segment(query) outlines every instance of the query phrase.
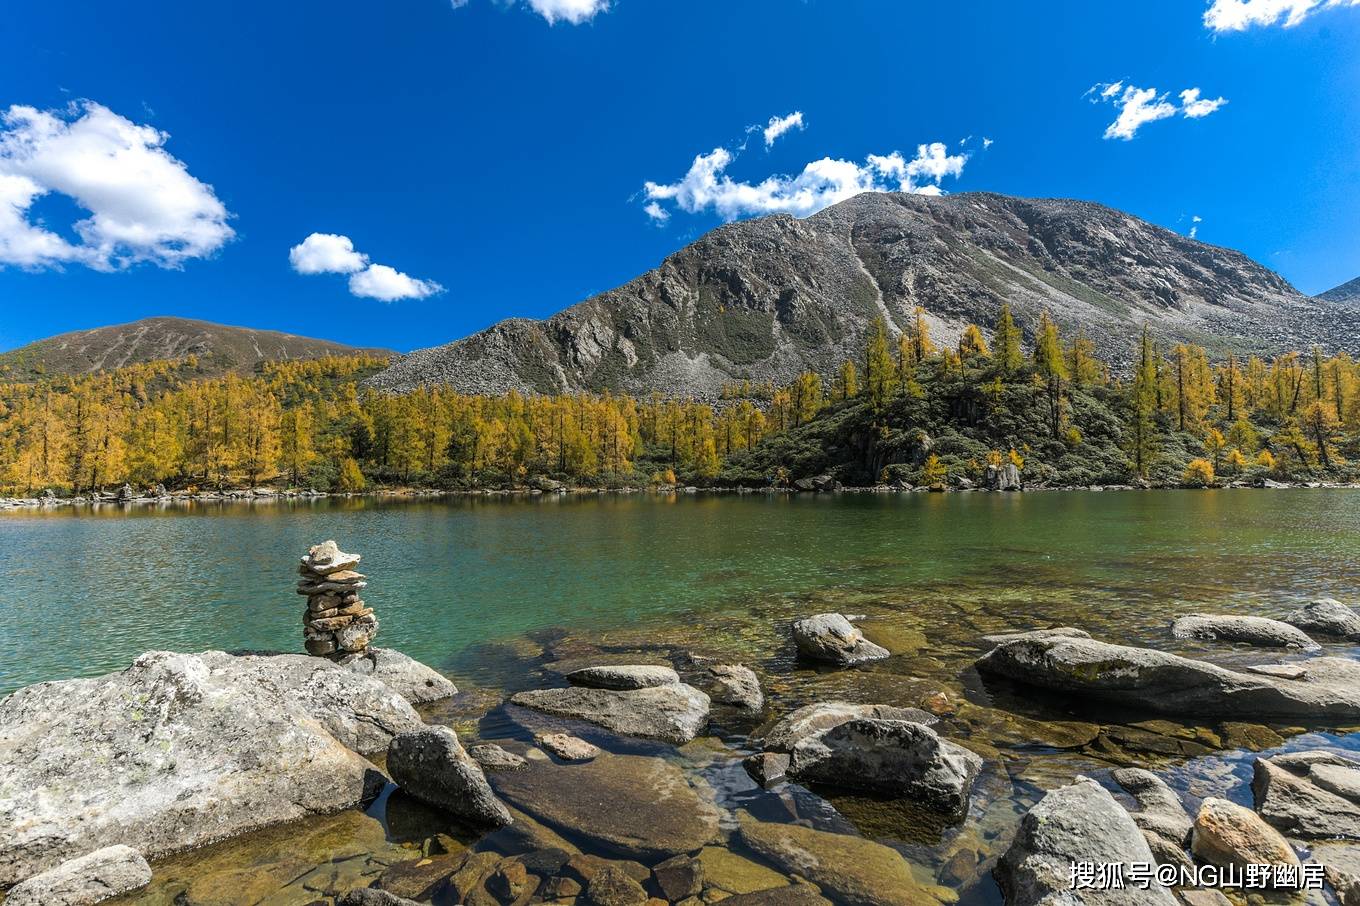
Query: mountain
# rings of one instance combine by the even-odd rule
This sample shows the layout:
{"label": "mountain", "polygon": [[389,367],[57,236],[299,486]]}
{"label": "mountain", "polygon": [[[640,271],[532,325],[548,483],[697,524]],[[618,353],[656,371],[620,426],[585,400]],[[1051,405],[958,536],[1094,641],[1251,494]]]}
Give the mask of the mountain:
{"label": "mountain", "polygon": [[390,354],[387,350],[362,350],[343,344],[272,331],[236,327],[173,317],[151,317],[135,322],[61,334],[0,355],[0,378],[26,380],[42,374],[79,374],[153,361],[196,355],[205,374],[250,373],[262,362],[351,354],[362,351]]}
{"label": "mountain", "polygon": [[1360,302],[1360,277],[1320,294],[1316,298],[1325,302],[1338,303],[1349,303]]}
{"label": "mountain", "polygon": [[830,374],[846,357],[861,355],[867,330],[882,315],[894,333],[909,323],[915,306],[922,306],[935,339],[953,343],[969,321],[989,329],[1003,301],[1010,303],[1023,327],[1030,328],[1045,308],[1068,335],[1083,329],[1104,356],[1126,362],[1144,322],[1162,339],[1200,342],[1214,353],[1274,351],[1320,343],[1354,342],[1360,312],[1346,313],[1349,332],[1328,303],[1309,300],[1278,275],[1237,252],[1195,241],[1099,204],[1067,200],[1032,200],[987,193],[963,193],[940,197],[870,192],[801,220],[782,214],[723,226],[669,257],[655,270],[542,321],[510,319],[463,340],[403,356],[367,383],[383,390],[403,390],[425,383],[448,383],[465,392],[617,390],[711,397],[736,380],[786,382],[804,368]]}

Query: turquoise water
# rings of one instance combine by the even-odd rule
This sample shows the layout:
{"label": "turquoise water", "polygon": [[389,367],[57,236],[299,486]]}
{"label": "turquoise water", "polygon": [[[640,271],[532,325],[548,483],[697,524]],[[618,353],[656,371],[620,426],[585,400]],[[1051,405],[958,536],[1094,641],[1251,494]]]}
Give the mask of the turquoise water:
{"label": "turquoise water", "polygon": [[497,681],[498,661],[485,644],[553,628],[579,633],[650,625],[682,631],[696,620],[757,613],[790,614],[823,604],[866,600],[911,613],[916,624],[947,620],[959,602],[975,601],[1018,625],[1073,621],[1105,634],[1149,631],[1193,603],[1272,613],[1303,597],[1360,598],[1360,493],[1321,490],[909,495],[600,497],[471,498],[434,502],[339,501],[23,511],[0,515],[0,695],[28,683],[119,670],[146,649],[300,649],[302,600],[292,590],[297,559],[310,544],[331,537],[364,556],[368,601],[383,622],[380,643],[474,680]]}

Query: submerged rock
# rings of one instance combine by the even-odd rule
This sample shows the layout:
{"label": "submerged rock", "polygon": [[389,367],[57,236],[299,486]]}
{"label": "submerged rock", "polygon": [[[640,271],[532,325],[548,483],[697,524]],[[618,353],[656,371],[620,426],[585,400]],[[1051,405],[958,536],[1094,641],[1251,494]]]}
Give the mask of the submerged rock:
{"label": "submerged rock", "polygon": [[1109,644],[1090,639],[1070,638],[1020,638],[997,646],[977,662],[978,671],[1069,694],[1080,695],[1162,713],[1226,717],[1239,716],[1348,721],[1360,719],[1360,663],[1338,658],[1316,658],[1290,667],[1287,675],[1259,672],[1240,672],[1160,651]]}
{"label": "submerged rock", "polygon": [[824,832],[798,825],[761,822],[743,812],[739,817],[738,835],[746,846],[787,874],[796,874],[813,882],[831,897],[847,906],[926,906],[940,901],[917,882],[907,862],[897,851],[865,838]]}
{"label": "submerged rock", "polygon": [[616,733],[682,744],[693,739],[706,727],[710,709],[710,697],[692,687],[678,682],[666,685],[630,690],[615,690],[580,687],[525,691],[512,696],[511,703],[555,715],[573,718],[597,724]]}
{"label": "submerged rock", "polygon": [[1328,598],[1313,601],[1293,611],[1282,619],[1288,623],[1302,630],[1339,637],[1354,641],[1360,640],[1360,614],[1342,602]]}
{"label": "submerged rock", "polygon": [[113,845],[62,863],[13,887],[5,900],[6,906],[89,906],[144,887],[152,881],[152,872],[143,856],[132,848],[124,845]]}
{"label": "submerged rock", "polygon": [[1204,800],[1193,826],[1191,841],[1191,849],[1195,856],[1205,862],[1224,867],[1231,865],[1242,867],[1253,864],[1301,866],[1298,857],[1283,836],[1251,810],[1226,800],[1211,797]]}
{"label": "submerged rock", "polygon": [[743,766],[752,779],[762,786],[770,786],[786,780],[791,758],[787,753],[769,751],[755,753],[743,759]]}
{"label": "submerged rock", "polygon": [[445,699],[457,694],[458,689],[450,680],[431,668],[393,649],[369,648],[364,652],[347,655],[336,661],[339,665],[349,670],[374,677],[396,691],[413,704],[422,704]]}
{"label": "submerged rock", "polygon": [[387,766],[395,782],[413,796],[474,824],[500,827],[512,823],[513,818],[492,791],[480,766],[463,748],[454,731],[447,727],[427,727],[397,735],[388,749]]}
{"label": "submerged rock", "polygon": [[678,767],[662,758],[604,754],[584,764],[555,764],[542,758],[532,760],[526,770],[493,775],[492,781],[497,791],[517,808],[562,831],[587,839],[600,849],[627,858],[651,862],[698,850],[718,837],[718,810],[695,793]]}
{"label": "submerged rock", "polygon": [[979,756],[944,739],[924,724],[896,720],[854,719],[800,741],[792,751],[788,775],[799,782],[817,782],[905,797],[938,811],[955,814],[963,811],[983,760]]}
{"label": "submerged rock", "polygon": [[720,901],[732,906],[832,906],[830,901],[821,896],[817,888],[809,884],[799,883],[751,893],[738,895],[726,898]]}
{"label": "submerged rock", "polygon": [[1148,889],[1072,890],[1071,869],[1076,863],[1124,864],[1127,878],[1129,863],[1154,861],[1146,839],[1129,814],[1095,781],[1084,778],[1073,784],[1048,792],[1023,818],[1013,841],[993,872],[1005,896],[1006,906],[1047,906],[1051,904],[1089,904],[1093,906],[1176,906],[1177,900],[1166,887],[1153,886]]}
{"label": "submerged rock", "polygon": [[11,884],[93,850],[122,842],[153,859],[265,827],[354,806],[375,796],[386,779],[350,747],[381,748],[396,733],[420,724],[420,718],[402,697],[375,679],[303,655],[235,656],[216,651],[195,655],[155,652],[142,655],[126,671],[100,678],[44,683],[22,689],[0,702],[0,774],[6,791],[0,802],[0,823],[11,830],[0,836],[0,886]]}
{"label": "submerged rock", "polygon": [[762,748],[770,751],[790,753],[801,740],[856,719],[901,720],[929,725],[937,722],[935,716],[921,709],[878,704],[861,704],[837,701],[810,704],[797,709],[778,721],[761,741]]}
{"label": "submerged rock", "polygon": [[1342,838],[1360,840],[1360,763],[1337,753],[1313,750],[1256,759],[1252,787],[1256,809],[1268,823],[1291,836],[1309,839]]}
{"label": "submerged rock", "polygon": [[566,678],[572,685],[611,690],[632,690],[677,684],[681,681],[675,670],[669,667],[650,665],[624,665],[622,666],[595,666],[579,669],[566,674]]}
{"label": "submerged rock", "polygon": [[888,657],[890,653],[885,649],[867,640],[859,629],[852,625],[846,617],[838,613],[824,613],[796,621],[792,629],[795,644],[800,654],[812,660],[844,666],[849,666]]}
{"label": "submerged rock", "polygon": [[336,899],[336,906],[420,906],[416,901],[398,896],[380,889],[368,888],[359,888],[343,894]]}
{"label": "submerged rock", "polygon": [[1054,627],[1050,628],[1024,631],[993,634],[983,636],[983,641],[995,645],[1022,639],[1050,639],[1073,638],[1088,639],[1092,637],[1086,631],[1072,627]]}
{"label": "submerged rock", "polygon": [[565,761],[588,761],[598,756],[601,751],[598,747],[579,738],[565,733],[547,733],[537,735],[534,740],[539,746],[558,758]]}
{"label": "submerged rock", "polygon": [[1321,647],[1299,629],[1287,623],[1263,617],[1231,615],[1192,614],[1176,619],[1172,625],[1172,634],[1174,638],[1246,643],[1255,646],[1297,648],[1303,650],[1315,650]]}
{"label": "submerged rock", "polygon": [[469,747],[468,753],[479,765],[485,771],[497,771],[518,770],[528,766],[525,758],[509,751],[498,745],[489,743]]}

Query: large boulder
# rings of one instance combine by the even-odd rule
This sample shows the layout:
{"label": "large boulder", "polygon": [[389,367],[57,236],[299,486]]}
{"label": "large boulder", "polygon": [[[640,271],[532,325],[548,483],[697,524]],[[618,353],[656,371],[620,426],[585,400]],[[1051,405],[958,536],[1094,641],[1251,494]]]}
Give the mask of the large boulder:
{"label": "large boulder", "polygon": [[981,672],[1055,691],[1171,714],[1224,717],[1246,716],[1255,721],[1268,717],[1324,721],[1353,721],[1360,718],[1360,663],[1338,658],[1316,658],[1299,664],[1279,665],[1238,671],[1160,651],[1109,644],[1090,639],[1047,636],[1019,638],[1000,644],[976,662]]}
{"label": "large boulder", "polygon": [[396,691],[413,704],[422,704],[445,699],[457,694],[458,689],[450,680],[431,668],[393,649],[369,648],[362,652],[347,655],[336,661],[339,665],[353,671],[374,677]]}
{"label": "large boulder", "polygon": [[854,719],[801,741],[792,749],[788,777],[801,782],[816,782],[906,797],[929,808],[951,814],[962,813],[983,760],[978,755],[944,739],[928,726],[908,721],[872,719]]}
{"label": "large boulder", "polygon": [[699,798],[680,769],[664,758],[602,754],[589,762],[577,764],[556,764],[539,755],[525,770],[493,774],[492,781],[497,791],[514,806],[550,826],[589,841],[598,849],[620,857],[651,862],[698,850],[719,836],[719,814],[715,807]]}
{"label": "large boulder", "polygon": [[387,756],[387,767],[394,781],[414,797],[441,808],[462,819],[476,825],[499,827],[513,823],[511,815],[492,790],[479,764],[465,751],[453,730],[447,727],[431,726],[403,733],[392,739]]}
{"label": "large boulder", "polygon": [[1175,791],[1159,777],[1151,772],[1140,768],[1121,768],[1113,771],[1111,777],[1137,802],[1138,810],[1131,813],[1131,818],[1143,833],[1158,864],[1190,865],[1186,851],[1193,822]]}
{"label": "large boulder", "polygon": [[595,666],[579,669],[566,674],[566,678],[572,685],[611,690],[629,690],[649,688],[680,683],[680,679],[675,670],[667,666],[644,665],[623,665],[619,666]]}
{"label": "large boulder", "polygon": [[1315,750],[1283,754],[1255,760],[1252,788],[1257,812],[1274,827],[1291,836],[1307,839],[1339,838],[1360,840],[1360,762],[1333,752]]}
{"label": "large boulder", "polygon": [[792,631],[797,650],[802,656],[815,661],[843,666],[850,666],[888,657],[890,653],[885,649],[867,640],[861,631],[840,613],[824,613],[798,620],[793,624]]}
{"label": "large boulder", "polygon": [[1124,877],[1129,877],[1131,863],[1152,863],[1154,859],[1143,833],[1110,793],[1093,780],[1082,778],[1073,784],[1048,792],[1023,818],[1014,839],[993,872],[1005,896],[1006,906],[1047,906],[1061,904],[1096,906],[1176,906],[1177,900],[1168,888],[1153,885],[1148,888],[1072,889],[1072,866],[1079,864],[1124,864]]}
{"label": "large boulder", "polygon": [[815,703],[798,708],[777,722],[759,742],[766,751],[790,753],[800,741],[855,719],[870,719],[907,721],[929,725],[938,721],[935,716],[921,709],[878,704],[862,704],[839,701]]}
{"label": "large boulder", "polygon": [[1233,615],[1191,614],[1176,619],[1172,624],[1172,634],[1174,638],[1246,643],[1253,646],[1294,648],[1305,650],[1317,650],[1320,646],[1299,629],[1287,623],[1263,617]]}
{"label": "large boulder", "polygon": [[534,690],[518,693],[510,698],[513,704],[555,715],[594,723],[619,734],[653,739],[682,744],[695,738],[707,725],[711,702],[707,695],[691,686],[678,682],[664,685],[637,689],[615,690],[574,686],[569,688]]}
{"label": "large boulder", "polygon": [[218,651],[195,655],[155,652],[141,656],[125,671],[100,678],[44,683],[22,689],[0,702],[0,828],[0,888],[102,847],[126,843],[152,859],[276,824],[343,809],[372,799],[386,779],[352,748],[378,749],[396,733],[421,723],[408,702],[379,681],[303,655],[233,656]]}
{"label": "large boulder", "polygon": [[1353,641],[1360,640],[1360,614],[1342,602],[1328,598],[1313,601],[1293,611],[1283,618],[1285,622],[1306,631],[1338,637]]}
{"label": "large boulder", "polygon": [[5,900],[6,906],[88,906],[143,888],[152,881],[152,873],[144,857],[127,845],[113,845],[62,863],[13,887]]}
{"label": "large boulder", "polygon": [[1244,869],[1249,865],[1285,865],[1294,867],[1296,879],[1301,868],[1297,855],[1282,835],[1249,809],[1223,799],[1211,797],[1203,801],[1194,823],[1191,838],[1191,851],[1202,861],[1222,867],[1233,866]]}
{"label": "large boulder", "polygon": [[825,832],[798,825],[761,822],[744,812],[739,815],[738,835],[744,845],[786,874],[794,874],[812,881],[831,899],[846,906],[928,906],[940,901],[917,882],[908,863],[896,850],[862,837]]}
{"label": "large boulder", "polygon": [[739,664],[710,663],[701,667],[704,679],[702,683],[713,701],[733,706],[747,711],[758,712],[764,708],[765,697],[757,675],[749,668]]}

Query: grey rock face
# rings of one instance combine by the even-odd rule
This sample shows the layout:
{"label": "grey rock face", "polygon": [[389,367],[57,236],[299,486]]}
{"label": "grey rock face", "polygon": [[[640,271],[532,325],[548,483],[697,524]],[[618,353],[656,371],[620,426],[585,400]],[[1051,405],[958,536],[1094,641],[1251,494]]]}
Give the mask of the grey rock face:
{"label": "grey rock face", "polygon": [[1158,864],[1188,865],[1190,861],[1185,852],[1193,822],[1176,793],[1159,777],[1149,771],[1137,768],[1123,768],[1112,771],[1112,779],[1133,797],[1139,809],[1131,813],[1132,820],[1143,832]]}
{"label": "grey rock face", "polygon": [[1339,838],[1360,840],[1360,762],[1336,753],[1316,750],[1284,754],[1255,760],[1252,787],[1257,812],[1271,825],[1290,836],[1307,839]]}
{"label": "grey rock face", "polygon": [[63,863],[12,887],[5,901],[8,906],[89,906],[144,887],[152,881],[152,872],[142,855],[127,845],[113,845]]}
{"label": "grey rock face", "polygon": [[1360,277],[1320,294],[1316,298],[1323,301],[1343,303],[1353,303],[1360,300]]}
{"label": "grey rock face", "polygon": [[995,645],[1020,639],[1080,638],[1085,639],[1091,638],[1089,634],[1083,630],[1071,627],[1057,627],[1053,628],[986,635],[982,637],[985,642]]}
{"label": "grey rock face", "polygon": [[720,703],[734,706],[748,711],[759,712],[764,706],[765,698],[758,678],[754,672],[745,666],[737,664],[712,664],[704,668],[707,676],[707,690],[713,700]]}
{"label": "grey rock face", "polygon": [[825,613],[796,621],[792,628],[795,643],[800,654],[812,660],[844,666],[848,666],[888,657],[889,651],[865,639],[863,633],[841,614]]}
{"label": "grey rock face", "polygon": [[1354,640],[1360,640],[1360,614],[1341,602],[1334,599],[1327,598],[1313,601],[1293,611],[1285,617],[1284,621],[1302,630]]}
{"label": "grey rock face", "polygon": [[376,680],[342,670],[323,660],[299,655],[235,657],[218,651],[195,655],[154,652],[143,655],[124,672],[103,677],[40,684],[22,689],[0,702],[0,826],[12,829],[0,835],[0,886],[11,884],[94,850],[123,842],[152,859],[268,826],[353,806],[375,796],[385,782],[380,773],[341,740],[371,742],[420,722],[408,702]]}
{"label": "grey rock face", "polygon": [[761,740],[762,746],[768,751],[790,753],[800,741],[855,719],[870,719],[906,721],[928,725],[935,723],[937,718],[924,710],[877,704],[861,704],[832,701],[816,703],[799,708],[782,718]]}
{"label": "grey rock face", "polygon": [[1126,864],[1137,862],[1151,863],[1154,859],[1141,830],[1105,789],[1090,779],[1081,779],[1077,783],[1048,792],[1023,818],[1015,838],[993,872],[1010,906],[1046,906],[1060,904],[1099,906],[1176,906],[1176,898],[1164,887],[1072,891],[1070,884],[1070,866],[1082,862]]}
{"label": "grey rock face", "polygon": [[1306,650],[1317,650],[1320,646],[1299,629],[1287,623],[1262,617],[1227,615],[1193,614],[1177,618],[1172,625],[1172,633],[1175,638],[1233,642],[1239,642],[1262,647],[1285,647]]}
{"label": "grey rock face", "polygon": [[519,770],[527,766],[527,761],[521,756],[506,750],[498,745],[488,743],[474,746],[468,749],[468,754],[481,766],[484,771],[498,771]]}
{"label": "grey rock face", "polygon": [[562,717],[569,717],[597,724],[616,733],[682,744],[695,738],[707,725],[711,702],[706,694],[686,684],[678,683],[632,690],[614,690],[578,687],[525,691],[512,696],[511,703]]}
{"label": "grey rock face", "polygon": [[373,888],[359,888],[341,895],[336,901],[337,906],[420,906],[417,902],[406,898],[400,897],[385,891]]}
{"label": "grey rock face", "polygon": [[997,646],[976,663],[981,672],[1057,691],[1100,699],[1170,714],[1229,717],[1246,716],[1253,720],[1271,716],[1308,720],[1354,720],[1360,716],[1360,664],[1339,658],[1316,658],[1290,667],[1287,677],[1273,673],[1239,672],[1164,652],[1109,644],[1087,638],[1020,638]]}
{"label": "grey rock face", "polygon": [[573,685],[594,688],[617,690],[629,690],[655,687],[679,683],[680,679],[677,673],[670,667],[647,665],[626,665],[622,666],[601,666],[589,667],[573,671],[566,675],[566,679]]}
{"label": "grey rock face", "polygon": [[446,727],[427,727],[397,735],[388,749],[387,766],[395,782],[412,795],[471,823],[499,827],[513,823],[511,815],[492,790],[480,766],[466,753],[453,730]]}
{"label": "grey rock face", "polygon": [[1066,200],[1022,199],[987,193],[960,193],[939,197],[868,192],[802,220],[780,215],[721,226],[626,285],[582,302],[545,321],[512,319],[448,345],[411,353],[367,382],[379,390],[409,390],[424,384],[449,384],[464,393],[557,392],[607,389],[714,397],[735,380],[789,382],[802,370],[831,375],[845,359],[860,356],[874,318],[885,316],[891,331],[909,326],[916,306],[924,307],[932,334],[945,344],[955,344],[967,322],[993,326],[1001,302],[1009,302],[1022,326],[1030,328],[1047,309],[1068,337],[1084,330],[1103,358],[1128,361],[1143,322],[1160,340],[1201,342],[1205,333],[1235,338],[1223,343],[1246,353],[1350,344],[1360,315],[1342,304],[1307,299],[1276,274],[1235,252],[1199,243],[1101,205]]}
{"label": "grey rock face", "polygon": [[955,814],[963,811],[983,760],[977,755],[938,736],[933,729],[919,723],[876,719],[854,719],[801,741],[792,750],[788,775],[799,782],[818,782],[906,797],[938,811]]}
{"label": "grey rock face", "polygon": [[349,670],[372,676],[399,693],[412,704],[422,704],[445,699],[457,694],[457,687],[445,677],[431,668],[392,649],[370,648],[364,652],[343,657],[337,663]]}

